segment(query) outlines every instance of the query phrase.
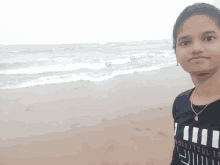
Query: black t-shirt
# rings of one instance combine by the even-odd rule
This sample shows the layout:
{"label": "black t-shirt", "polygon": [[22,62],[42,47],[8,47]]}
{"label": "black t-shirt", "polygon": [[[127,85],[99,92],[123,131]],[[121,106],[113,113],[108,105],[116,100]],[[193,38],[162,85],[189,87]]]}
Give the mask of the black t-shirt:
{"label": "black t-shirt", "polygon": [[217,100],[209,104],[205,109],[203,108],[206,106],[197,106],[193,105],[193,109],[198,113],[203,109],[204,109],[199,115],[198,114],[199,120],[195,122],[195,114],[191,108],[190,103],[190,96],[195,88],[186,91],[177,96],[174,102],[172,111],[174,120],[174,135],[175,143],[171,165],[220,165],[220,151],[219,147],[220,147],[219,143],[220,135],[220,100]]}

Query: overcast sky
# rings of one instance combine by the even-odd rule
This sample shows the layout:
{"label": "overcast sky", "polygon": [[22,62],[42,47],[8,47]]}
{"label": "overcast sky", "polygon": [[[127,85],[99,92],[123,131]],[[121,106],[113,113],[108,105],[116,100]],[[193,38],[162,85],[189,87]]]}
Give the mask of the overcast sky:
{"label": "overcast sky", "polygon": [[[83,43],[123,42],[149,40],[171,39],[173,27],[176,19],[182,10],[187,6],[200,1],[196,0],[1,0],[0,11],[0,44],[60,44]],[[211,4],[220,0],[205,0],[201,2],[205,2]]]}

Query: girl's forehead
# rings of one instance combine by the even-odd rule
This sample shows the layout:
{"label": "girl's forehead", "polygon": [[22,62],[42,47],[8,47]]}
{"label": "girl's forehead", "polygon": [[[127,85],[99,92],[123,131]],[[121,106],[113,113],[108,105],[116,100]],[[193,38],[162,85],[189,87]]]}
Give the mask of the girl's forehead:
{"label": "girl's forehead", "polygon": [[178,32],[178,36],[181,35],[196,35],[201,33],[201,34],[206,31],[214,31],[219,30],[217,24],[216,26],[216,22],[208,16],[204,15],[196,15],[189,18],[183,23]]}

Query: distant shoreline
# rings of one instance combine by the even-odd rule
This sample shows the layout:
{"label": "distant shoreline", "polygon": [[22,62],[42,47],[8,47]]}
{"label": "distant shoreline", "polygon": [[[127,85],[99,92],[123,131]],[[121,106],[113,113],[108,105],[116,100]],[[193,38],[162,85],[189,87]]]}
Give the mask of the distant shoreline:
{"label": "distant shoreline", "polygon": [[113,44],[129,43],[137,43],[152,42],[164,41],[168,41],[172,42],[172,39],[163,39],[159,40],[145,40],[137,41],[139,40],[135,41],[129,41],[123,42],[125,41],[117,42],[107,42],[99,43],[95,42],[87,43],[89,42],[83,43],[67,43],[61,44],[63,43],[57,44],[51,44],[47,43],[41,44],[0,44],[0,46],[26,46],[35,45],[44,46],[49,45],[47,46],[54,45],[81,45],[79,46],[86,45],[98,45]]}

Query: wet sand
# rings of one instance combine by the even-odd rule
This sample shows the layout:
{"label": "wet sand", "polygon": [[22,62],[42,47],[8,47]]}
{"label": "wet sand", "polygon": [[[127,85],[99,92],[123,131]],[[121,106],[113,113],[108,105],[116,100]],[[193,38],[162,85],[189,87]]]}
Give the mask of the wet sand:
{"label": "wet sand", "polygon": [[48,164],[59,165],[63,164],[98,165],[168,165],[171,161],[174,143],[173,133],[174,129],[172,114],[172,107],[175,97],[182,92],[194,87],[190,77],[180,66],[173,66],[147,73],[136,73],[132,75],[124,75],[118,76],[111,80],[104,82],[97,83],[85,81],[52,85],[46,85],[26,88],[0,91],[0,125],[1,129],[0,150],[0,164],[13,165],[31,165]]}

